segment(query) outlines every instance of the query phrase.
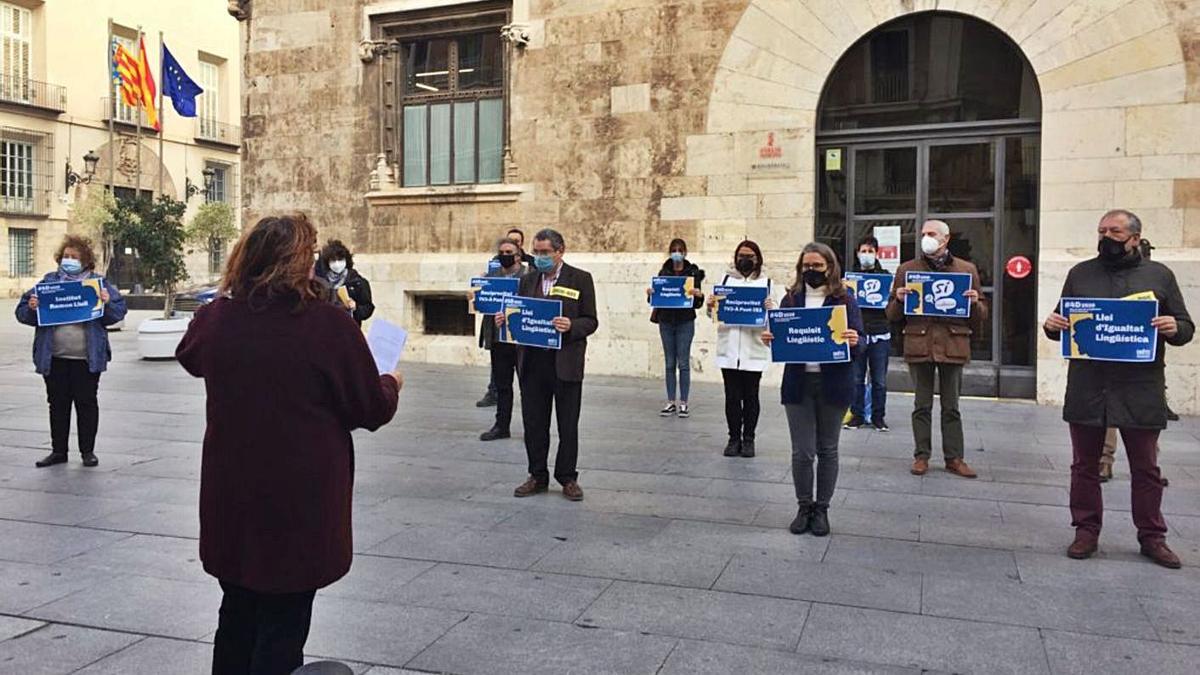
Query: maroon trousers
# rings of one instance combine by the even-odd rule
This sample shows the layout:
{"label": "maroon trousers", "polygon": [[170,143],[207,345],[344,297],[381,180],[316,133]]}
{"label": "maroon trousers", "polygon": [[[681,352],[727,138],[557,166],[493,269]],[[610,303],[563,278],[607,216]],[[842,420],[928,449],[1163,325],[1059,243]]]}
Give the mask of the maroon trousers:
{"label": "maroon trousers", "polygon": [[[1121,428],[1120,433],[1125,446],[1132,474],[1131,489],[1132,517],[1141,543],[1165,539],[1167,527],[1161,511],[1163,488],[1157,458],[1159,430]],[[1106,428],[1069,424],[1073,451],[1073,463],[1071,469],[1070,505],[1073,526],[1098,537],[1101,529],[1103,512],[1101,485],[1099,479],[1099,470],[1106,432]]]}

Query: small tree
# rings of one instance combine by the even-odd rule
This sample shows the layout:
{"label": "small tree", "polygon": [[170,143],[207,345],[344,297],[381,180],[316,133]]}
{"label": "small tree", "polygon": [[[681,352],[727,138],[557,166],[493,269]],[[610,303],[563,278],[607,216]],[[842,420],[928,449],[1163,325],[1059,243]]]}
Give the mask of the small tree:
{"label": "small tree", "polygon": [[86,196],[74,204],[70,210],[69,220],[81,229],[98,244],[100,256],[100,271],[105,274],[114,254],[119,209],[117,201],[111,192],[100,187],[86,189]]}
{"label": "small tree", "polygon": [[210,262],[215,254],[223,251],[227,243],[238,235],[232,207],[225,202],[207,202],[199,207],[187,227],[185,234],[187,241],[205,251]]}
{"label": "small tree", "polygon": [[115,234],[124,244],[132,246],[136,250],[141,277],[152,288],[164,294],[164,319],[172,316],[175,288],[188,277],[183,251],[186,235],[182,218],[187,208],[184,202],[164,196],[157,200],[139,199],[132,204],[132,209],[139,217],[129,218],[118,217]]}

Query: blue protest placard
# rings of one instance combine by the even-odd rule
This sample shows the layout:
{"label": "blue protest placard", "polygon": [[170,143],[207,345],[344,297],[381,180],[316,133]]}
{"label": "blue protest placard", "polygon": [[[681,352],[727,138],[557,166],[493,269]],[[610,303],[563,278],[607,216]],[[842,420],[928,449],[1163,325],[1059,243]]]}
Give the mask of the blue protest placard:
{"label": "blue protest placard", "polygon": [[769,329],[773,336],[771,344],[772,361],[779,363],[838,363],[850,361],[850,345],[841,337],[849,325],[845,305],[832,305],[822,307],[777,309],[768,311]]}
{"label": "blue protest placard", "polygon": [[1156,358],[1158,331],[1149,324],[1158,312],[1158,302],[1153,300],[1100,299],[1092,298],[1061,298],[1060,312],[1070,324],[1062,339],[1062,354],[1064,358],[1140,363],[1153,362]]}
{"label": "blue protest placard", "polygon": [[894,279],[890,274],[847,272],[844,276],[843,283],[853,293],[860,308],[865,309],[885,309],[889,298]]}
{"label": "blue protest placard", "polygon": [[906,286],[910,291],[905,297],[905,315],[961,318],[969,318],[971,302],[964,295],[972,286],[972,275],[967,273],[952,273],[910,271],[906,272]]}
{"label": "blue protest placard", "polygon": [[689,309],[693,307],[693,298],[691,294],[694,287],[694,279],[690,276],[657,276],[652,278],[651,286],[652,292],[650,304],[652,308],[671,309]]}
{"label": "blue protest placard", "polygon": [[470,312],[477,314],[495,314],[502,311],[504,299],[517,293],[520,281],[519,277],[474,277],[470,280],[471,292]]}
{"label": "blue protest placard", "polygon": [[494,259],[489,260],[487,266],[487,273],[491,274],[501,269],[502,265],[498,259],[492,258]]}
{"label": "blue protest placard", "polygon": [[39,326],[53,326],[91,321],[102,316],[105,310],[100,295],[102,279],[94,278],[80,281],[48,282],[36,284],[35,293],[38,298],[37,318]]}
{"label": "blue protest placard", "polygon": [[717,310],[716,319],[718,323],[733,325],[766,326],[766,313],[765,302],[768,292],[768,288],[764,286],[715,286],[712,293],[717,300]]}
{"label": "blue protest placard", "polygon": [[500,329],[500,341],[527,346],[554,349],[561,349],[562,334],[553,326],[553,319],[562,315],[562,302],[558,300],[546,300],[515,296],[511,296],[504,299],[503,312],[505,316],[505,322]]}

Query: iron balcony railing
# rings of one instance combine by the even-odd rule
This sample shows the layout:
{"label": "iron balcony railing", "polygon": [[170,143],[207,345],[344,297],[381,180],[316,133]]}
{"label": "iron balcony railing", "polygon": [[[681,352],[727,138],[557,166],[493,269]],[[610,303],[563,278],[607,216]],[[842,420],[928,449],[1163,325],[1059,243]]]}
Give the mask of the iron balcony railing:
{"label": "iron balcony railing", "polygon": [[214,118],[198,117],[196,123],[196,132],[195,139],[233,146],[241,146],[241,130],[239,126],[217,122]]}
{"label": "iron balcony railing", "polygon": [[130,127],[135,127],[140,123],[143,133],[150,135],[156,134],[155,130],[149,124],[146,112],[142,107],[127,106],[121,97],[116,97],[117,105],[114,113],[110,97],[101,97],[100,102],[102,108],[101,119],[107,124],[110,118],[117,124],[126,125]]}
{"label": "iron balcony railing", "polygon": [[64,112],[66,108],[66,87],[10,75],[0,75],[0,102],[34,107],[57,112]]}
{"label": "iron balcony railing", "polygon": [[0,194],[0,213],[11,215],[48,216],[50,212],[51,193],[46,191],[31,191],[25,194],[7,195]]}

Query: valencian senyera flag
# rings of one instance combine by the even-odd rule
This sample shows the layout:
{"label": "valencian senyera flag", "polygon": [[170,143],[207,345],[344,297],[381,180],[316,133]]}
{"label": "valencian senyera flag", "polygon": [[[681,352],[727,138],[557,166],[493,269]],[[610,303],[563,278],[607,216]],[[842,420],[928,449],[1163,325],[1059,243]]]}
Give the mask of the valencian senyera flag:
{"label": "valencian senyera flag", "polygon": [[119,81],[123,100],[130,107],[144,107],[148,124],[156,130],[161,130],[156,107],[157,94],[154,80],[148,62],[143,38],[139,42],[139,53],[137,59],[121,44],[114,44],[113,63],[114,77]]}
{"label": "valencian senyera flag", "polygon": [[164,44],[162,48],[162,94],[171,98],[174,108],[179,115],[185,117],[196,117],[196,96],[203,93],[203,89],[189,77],[175,58]]}

